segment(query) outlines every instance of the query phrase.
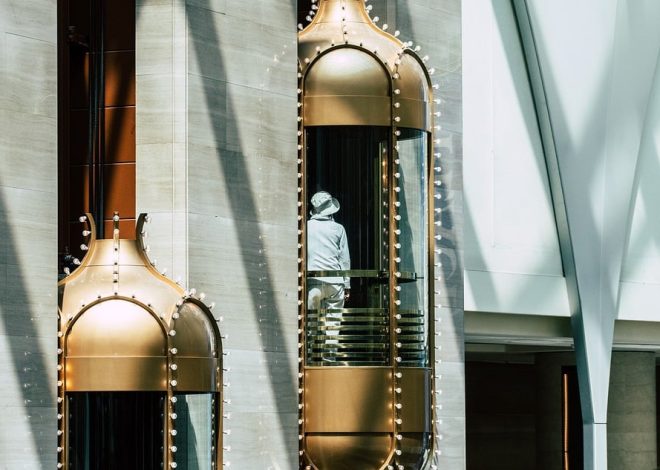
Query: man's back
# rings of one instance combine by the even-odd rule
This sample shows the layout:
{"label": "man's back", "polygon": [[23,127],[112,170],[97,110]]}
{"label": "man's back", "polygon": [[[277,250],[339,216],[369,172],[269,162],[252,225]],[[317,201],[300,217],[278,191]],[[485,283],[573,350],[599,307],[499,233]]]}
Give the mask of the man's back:
{"label": "man's back", "polygon": [[[350,270],[350,259],[345,228],[340,224],[335,222],[331,216],[325,216],[313,215],[307,223],[307,269],[311,271],[327,271]],[[340,278],[323,278],[322,281],[332,283],[347,283],[348,279]]]}

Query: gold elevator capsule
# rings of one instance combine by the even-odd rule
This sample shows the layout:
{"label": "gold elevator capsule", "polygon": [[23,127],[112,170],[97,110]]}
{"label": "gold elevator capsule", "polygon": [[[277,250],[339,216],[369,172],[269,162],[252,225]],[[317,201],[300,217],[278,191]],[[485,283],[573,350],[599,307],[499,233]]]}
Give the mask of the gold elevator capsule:
{"label": "gold elevator capsule", "polygon": [[[77,269],[59,282],[58,386],[58,469],[99,468],[100,462],[113,468],[188,468],[189,462],[195,462],[195,468],[211,470],[222,467],[222,349],[220,333],[213,315],[195,291],[187,291],[157,271],[147,254],[148,249],[144,243],[146,215],[142,213],[137,222],[135,240],[119,239],[118,219],[115,215],[114,238],[97,240],[94,219],[88,214],[80,219],[87,224],[85,247],[88,251]],[[125,442],[132,432],[137,433],[136,442]],[[138,433],[131,426],[140,427]]]}
{"label": "gold elevator capsule", "polygon": [[[433,366],[434,362],[433,285],[433,140],[432,85],[425,64],[408,45],[377,27],[369,16],[363,0],[319,0],[317,13],[310,24],[299,33],[298,52],[299,76],[299,252],[300,468],[324,470],[385,469],[422,469],[430,464],[433,453]],[[326,191],[339,200],[340,208],[332,217],[345,228],[350,254],[350,269],[323,270],[308,266],[308,219],[311,207],[310,198],[319,191]],[[312,289],[342,279],[347,289],[350,285],[350,298],[333,304],[313,299]]]}

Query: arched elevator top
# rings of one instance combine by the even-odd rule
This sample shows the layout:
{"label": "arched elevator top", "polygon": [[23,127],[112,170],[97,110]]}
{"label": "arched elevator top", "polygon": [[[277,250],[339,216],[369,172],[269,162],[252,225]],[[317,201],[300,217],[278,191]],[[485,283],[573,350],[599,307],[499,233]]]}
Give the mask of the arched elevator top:
{"label": "arched elevator top", "polygon": [[[423,61],[407,44],[375,26],[362,0],[321,0],[313,20],[299,35],[299,147],[299,215],[300,423],[301,469],[364,469],[423,468],[432,451],[434,333],[432,317],[433,285],[433,210],[432,128],[432,85]],[[332,207],[318,205],[320,199],[328,200],[335,197]],[[325,251],[323,264],[317,261],[319,247]],[[342,251],[334,260],[333,249]]]}
{"label": "arched elevator top", "polygon": [[[144,213],[138,218],[135,239],[120,239],[117,216],[112,239],[97,240],[94,219],[88,214],[80,219],[88,226],[83,235],[87,238],[82,248],[87,253],[76,270],[59,283],[58,400],[58,453],[60,469],[94,468],[101,461],[117,462],[107,468],[162,468],[175,468],[193,460],[208,470],[222,466],[221,398],[222,386],[222,347],[219,329],[209,307],[194,290],[186,290],[157,271],[148,256],[144,240],[147,217]],[[134,448],[136,440],[143,443]]]}

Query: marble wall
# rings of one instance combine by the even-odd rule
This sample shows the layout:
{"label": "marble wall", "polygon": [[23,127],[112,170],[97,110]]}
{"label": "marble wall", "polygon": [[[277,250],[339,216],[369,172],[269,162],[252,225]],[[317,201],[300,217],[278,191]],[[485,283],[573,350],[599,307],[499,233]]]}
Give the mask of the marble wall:
{"label": "marble wall", "polygon": [[608,468],[625,470],[656,470],[658,463],[657,459],[656,418],[656,354],[652,352],[614,352],[612,356],[608,408]]}
{"label": "marble wall", "polygon": [[14,469],[56,468],[56,410],[55,406],[57,307],[57,104],[56,2],[49,0],[35,0],[28,2],[10,0],[0,3],[0,174],[0,357],[0,414],[2,418],[0,429],[0,468]]}
{"label": "marble wall", "polygon": [[229,2],[213,0],[140,0],[137,9],[137,99],[138,209],[154,214],[149,232],[152,254],[174,279],[180,277],[184,284],[206,293],[208,301],[214,301],[224,338],[226,377],[226,412],[232,416],[223,423],[227,432],[225,459],[238,468],[295,468],[297,464],[297,195],[294,189],[297,182],[297,121],[280,116],[296,116],[297,83],[295,2]]}

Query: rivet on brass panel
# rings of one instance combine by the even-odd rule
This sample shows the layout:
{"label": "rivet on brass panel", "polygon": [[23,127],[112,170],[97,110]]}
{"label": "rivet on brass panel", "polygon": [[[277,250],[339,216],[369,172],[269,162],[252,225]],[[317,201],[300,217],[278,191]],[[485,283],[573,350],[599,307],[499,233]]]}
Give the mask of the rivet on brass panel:
{"label": "rivet on brass panel", "polygon": [[362,0],[321,0],[310,24],[299,33],[299,153],[298,218],[299,248],[300,458],[300,469],[336,470],[404,468],[422,469],[433,455],[433,284],[433,254],[432,85],[423,60],[406,44],[376,26]]}
{"label": "rivet on brass panel", "polygon": [[[111,426],[102,419],[109,407],[93,408],[99,404],[112,403],[112,409],[119,409],[127,403],[141,403],[140,407],[156,410],[151,418],[157,421],[163,412],[158,407],[158,399],[166,409],[162,430],[168,441],[161,460],[168,469],[175,460],[177,426],[186,425],[187,413],[207,413],[213,417],[211,431],[212,453],[216,468],[222,468],[222,343],[216,321],[201,294],[197,296],[195,290],[186,291],[157,271],[146,252],[142,236],[147,217],[143,214],[138,218],[134,239],[120,238],[119,213],[113,216],[113,239],[97,240],[94,221],[89,213],[80,220],[88,225],[83,233],[88,251],[76,270],[59,282],[58,387],[58,437],[65,452],[58,453],[59,468],[69,468],[69,453],[78,451],[81,420],[91,420],[91,415],[80,416],[92,410],[103,425]],[[110,435],[121,430],[110,427],[103,432]],[[76,427],[76,433],[70,434],[71,427]]]}

